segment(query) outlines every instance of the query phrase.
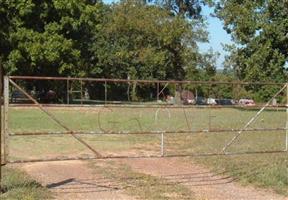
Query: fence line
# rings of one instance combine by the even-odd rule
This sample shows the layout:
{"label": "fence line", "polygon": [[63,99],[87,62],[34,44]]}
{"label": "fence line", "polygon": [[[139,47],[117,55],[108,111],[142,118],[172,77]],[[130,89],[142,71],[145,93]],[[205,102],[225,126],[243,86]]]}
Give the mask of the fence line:
{"label": "fence line", "polygon": [[105,83],[109,82],[120,83],[135,83],[133,82],[142,83],[150,83],[148,84],[155,83],[161,83],[168,84],[166,83],[183,84],[201,84],[205,85],[222,84],[245,85],[285,85],[286,83],[266,82],[253,82],[233,81],[201,81],[185,80],[179,81],[181,80],[145,80],[137,79],[133,80],[123,79],[116,79],[96,78],[86,78],[66,77],[55,77],[25,76],[9,76],[10,79],[15,80],[64,80],[74,80],[91,82],[101,82]]}

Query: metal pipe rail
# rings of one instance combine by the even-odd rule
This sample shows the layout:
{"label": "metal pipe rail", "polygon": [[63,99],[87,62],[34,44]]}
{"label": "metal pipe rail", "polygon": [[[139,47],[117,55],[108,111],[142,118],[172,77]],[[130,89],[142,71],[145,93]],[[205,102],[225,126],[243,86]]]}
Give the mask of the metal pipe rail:
{"label": "metal pipe rail", "polygon": [[[51,162],[64,161],[85,160],[96,160],[117,159],[140,159],[147,158],[145,159],[154,158],[160,158],[163,156],[159,155],[146,155],[144,156],[107,156],[97,157],[93,156],[89,157],[90,156],[84,157],[60,157],[44,159],[37,159],[17,160],[10,160],[6,163],[9,164],[16,164],[24,163],[45,162]],[[247,151],[232,153],[233,152],[221,153],[203,153],[185,154],[165,155],[166,158],[177,157],[201,157],[220,156],[236,156],[240,155],[257,154],[271,154],[286,153],[286,151],[278,150],[272,151],[274,150],[269,150],[271,151]]]}
{"label": "metal pipe rail", "polygon": [[[145,135],[164,134],[187,134],[208,133],[231,133],[238,132],[241,130],[239,129],[213,129],[207,130],[209,129],[204,129],[202,130],[183,130],[175,131],[171,130],[147,131],[73,131],[72,130],[73,134],[86,135],[134,135]],[[8,135],[11,136],[18,136],[47,135],[66,135],[71,134],[71,131],[52,131],[48,132],[42,131],[37,131],[33,132],[13,132]],[[253,129],[247,129],[242,131],[245,132],[260,132],[279,131],[284,131],[288,129],[288,128],[255,128]]]}
{"label": "metal pipe rail", "polygon": [[[111,108],[163,108],[180,109],[187,108],[185,109],[194,108],[206,108],[213,109],[230,108],[234,108],[246,110],[250,110],[262,108],[263,106],[264,105],[260,104],[253,106],[230,105],[183,105],[163,104],[146,104],[146,105],[140,102],[139,103],[123,104],[108,104],[110,103],[104,104],[98,104],[94,105],[88,104],[40,104],[44,107],[53,108],[63,108],[67,107],[80,108],[104,108],[102,107]],[[37,105],[33,104],[9,104],[10,107],[37,107]],[[280,104],[282,105],[275,106],[271,105],[267,106],[266,110],[269,109],[273,109],[275,110],[280,109],[285,110],[287,106]]]}
{"label": "metal pipe rail", "polygon": [[61,80],[65,81],[70,80],[84,81],[91,82],[95,81],[96,82],[101,82],[106,83],[104,82],[124,83],[131,83],[135,82],[140,83],[150,83],[148,84],[155,83],[162,83],[167,84],[165,83],[184,84],[202,84],[206,85],[217,84],[224,84],[245,85],[285,85],[286,83],[266,82],[253,82],[233,81],[200,81],[186,80],[182,81],[178,80],[142,80],[138,79],[134,80],[120,79],[116,79],[96,78],[86,78],[66,77],[51,77],[31,76],[9,76],[9,79],[16,80]]}

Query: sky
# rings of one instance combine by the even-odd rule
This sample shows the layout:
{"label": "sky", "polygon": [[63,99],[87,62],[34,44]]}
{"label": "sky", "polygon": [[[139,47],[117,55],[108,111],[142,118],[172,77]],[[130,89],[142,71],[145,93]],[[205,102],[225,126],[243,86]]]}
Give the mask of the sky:
{"label": "sky", "polygon": [[217,17],[213,17],[209,14],[213,13],[213,9],[206,6],[203,10],[203,14],[207,17],[208,25],[207,30],[209,33],[209,43],[201,44],[199,44],[200,50],[202,51],[206,51],[210,48],[211,48],[215,51],[217,51],[221,54],[217,61],[217,67],[221,68],[221,64],[223,63],[225,55],[228,53],[224,51],[223,48],[222,44],[231,44],[233,43],[231,37],[223,28],[223,23]]}
{"label": "sky", "polygon": [[[222,68],[222,64],[226,54],[228,53],[223,50],[222,44],[231,44],[232,42],[230,35],[226,33],[226,32],[223,28],[223,24],[218,18],[210,16],[210,15],[213,11],[213,9],[208,7],[204,7],[203,11],[203,15],[207,17],[207,24],[208,22],[207,30],[209,33],[209,43],[199,43],[199,47],[201,52],[205,52],[211,48],[215,51],[219,52],[220,54],[219,58],[217,60],[217,68]],[[105,4],[106,3],[110,3],[117,2],[117,0],[103,0]]]}

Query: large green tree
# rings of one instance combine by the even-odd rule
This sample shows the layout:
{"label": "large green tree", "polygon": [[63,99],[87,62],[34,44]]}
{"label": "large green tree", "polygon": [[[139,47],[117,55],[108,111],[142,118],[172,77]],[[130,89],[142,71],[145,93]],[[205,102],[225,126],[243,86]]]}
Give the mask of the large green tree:
{"label": "large green tree", "polygon": [[171,16],[169,11],[156,5],[147,5],[140,1],[133,1],[123,1],[118,4],[114,4],[111,9],[111,12],[102,30],[102,39],[95,43],[95,56],[99,59],[98,68],[90,73],[94,75],[100,74],[105,77],[122,78],[161,79],[184,79],[188,70],[196,69],[200,60],[200,55],[197,42],[207,41],[207,33],[204,28],[198,24],[180,17]]}
{"label": "large green tree", "polygon": [[87,68],[91,67],[94,63],[89,50],[91,45],[97,36],[105,11],[104,5],[90,0],[18,0],[0,0],[0,21],[1,25],[0,38],[0,55],[6,72],[10,74],[27,75],[51,75],[55,76],[60,75],[83,75]]}
{"label": "large green tree", "polygon": [[231,34],[236,44],[234,48],[230,48],[231,55],[228,62],[235,71],[238,78],[242,80],[257,81],[273,81],[282,82],[287,81],[288,42],[288,0],[245,0],[241,1],[237,0],[221,0],[218,5],[217,12],[218,16],[223,20],[225,29]]}

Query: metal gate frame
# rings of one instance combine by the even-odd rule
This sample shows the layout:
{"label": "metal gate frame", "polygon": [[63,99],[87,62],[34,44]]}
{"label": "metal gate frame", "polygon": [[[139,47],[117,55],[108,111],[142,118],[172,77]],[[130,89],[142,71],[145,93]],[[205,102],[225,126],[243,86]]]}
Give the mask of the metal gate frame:
{"label": "metal gate frame", "polygon": [[[288,83],[270,83],[258,82],[254,83],[244,82],[222,82],[200,81],[166,81],[136,80],[106,79],[85,78],[45,77],[12,76],[4,76],[4,88],[3,101],[4,99],[3,108],[0,103],[0,114],[1,118],[0,123],[0,130],[1,134],[0,139],[0,191],[1,189],[2,167],[3,165],[16,163],[39,162],[73,160],[107,159],[118,158],[133,158],[166,157],[182,157],[205,156],[225,156],[230,155],[251,154],[274,153],[288,152]],[[255,84],[278,85],[285,85],[255,114],[246,124],[243,128],[238,130],[234,129],[211,130],[187,131],[153,131],[123,132],[120,131],[116,132],[103,130],[99,132],[87,132],[73,131],[66,126],[44,107],[31,96],[23,89],[12,80],[16,79],[29,80],[66,80],[68,89],[70,79],[71,80],[77,80],[81,82],[84,81],[99,81],[105,84],[105,105],[107,100],[107,82],[111,82],[132,83],[136,82],[147,83],[157,83],[157,100],[168,84],[179,84],[183,83],[185,84],[189,83],[202,84],[233,84],[237,85],[242,84]],[[60,158],[22,160],[10,161],[9,158],[9,136],[42,135],[49,135],[51,134],[68,134],[87,148],[94,153],[93,157]],[[160,152],[159,156],[103,156],[82,139],[77,134],[154,134],[161,135],[160,148]],[[9,124],[8,120],[9,116],[9,86],[10,84],[20,91],[51,119],[63,128],[65,129],[65,132],[43,132],[39,133],[33,132],[18,134],[11,134],[9,131]],[[165,148],[164,138],[165,134],[186,133],[196,133],[203,132],[207,133],[229,132],[237,132],[237,134],[223,147],[222,152],[214,153],[195,154],[185,155],[165,155]],[[237,152],[232,153],[225,150],[234,143],[236,139],[240,137],[243,132],[256,131],[283,131],[286,130],[285,148],[284,150],[272,151]],[[269,105],[274,97],[280,94],[286,88],[286,128],[262,129],[250,129],[248,128]],[[160,91],[160,84],[165,84],[164,87]],[[186,119],[185,107],[183,109]],[[157,120],[157,116],[155,113],[155,120]],[[186,120],[188,127],[189,127],[188,121]],[[69,95],[68,97],[68,103],[69,101]],[[82,97],[82,90],[81,95]]]}
{"label": "metal gate frame", "polygon": [[[181,157],[204,156],[236,155],[243,154],[275,153],[284,152],[288,152],[288,83],[272,83],[258,82],[254,83],[248,82],[223,82],[201,81],[163,81],[157,80],[153,81],[149,80],[133,80],[111,79],[80,78],[62,77],[39,77],[17,76],[4,76],[4,105],[2,110],[1,108],[1,134],[0,151],[3,151],[3,156],[0,156],[1,160],[1,165],[16,163],[37,162],[73,160],[78,160],[122,158],[133,158],[166,157]],[[193,130],[185,131],[141,131],[109,131],[105,130],[84,132],[86,131],[75,131],[66,126],[42,105],[17,84],[13,80],[66,80],[69,87],[69,81],[74,80],[80,81],[82,85],[82,81],[97,81],[105,84],[105,100],[107,100],[107,82],[134,83],[134,82],[145,83],[157,83],[157,100],[168,84],[185,84],[189,83],[194,84],[226,84],[245,85],[249,84],[274,85],[283,86],[245,125],[242,129],[214,129],[191,131]],[[41,135],[49,135],[52,134],[68,134],[91,151],[93,152],[94,156],[90,157],[61,158],[41,159],[22,160],[10,161],[9,158],[9,137],[12,136]],[[159,156],[103,156],[77,135],[80,134],[111,134],[109,135],[118,134],[152,134],[161,135],[160,148]],[[9,88],[10,84],[21,92],[52,120],[66,130],[63,132],[43,132],[9,133],[9,113]],[[164,139],[165,134],[190,133],[199,133],[201,132],[210,133],[233,132],[238,133],[223,147],[222,152],[216,153],[177,155],[165,155],[165,144]],[[286,131],[285,148],[284,150],[274,151],[261,151],[233,153],[227,152],[227,148],[233,144],[237,138],[239,138],[243,132],[248,132],[250,131]],[[269,129],[265,128],[251,129],[249,127],[270,104],[275,97],[285,90],[286,88],[286,98],[287,102],[285,106],[286,108],[286,128],[271,128]],[[185,111],[185,107],[181,107],[185,114],[187,125],[189,128],[189,125]],[[168,109],[168,107],[159,106],[159,109]],[[160,90],[160,84],[165,84],[163,88]],[[1,167],[0,168],[0,182],[1,180]],[[157,120],[157,116],[155,113],[155,120]]]}

